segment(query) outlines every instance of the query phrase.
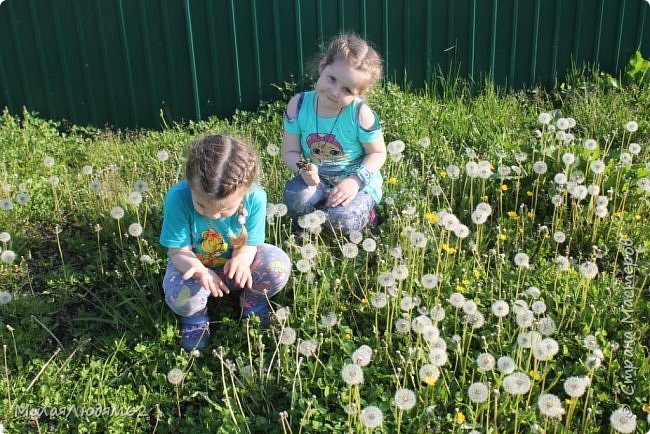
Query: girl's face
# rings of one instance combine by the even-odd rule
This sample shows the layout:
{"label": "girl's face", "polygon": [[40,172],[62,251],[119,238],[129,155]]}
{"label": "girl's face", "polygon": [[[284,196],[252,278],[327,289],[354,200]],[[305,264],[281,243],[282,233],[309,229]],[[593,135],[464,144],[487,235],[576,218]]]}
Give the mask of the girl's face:
{"label": "girl's face", "polygon": [[357,97],[364,93],[370,81],[370,73],[354,69],[347,65],[344,60],[338,59],[330,65],[321,65],[319,69],[320,75],[316,85],[316,91],[319,98],[319,109],[328,112],[324,114],[335,114],[350,103]]}
{"label": "girl's face", "polygon": [[215,200],[199,189],[192,188],[191,190],[193,206],[198,213],[210,219],[217,219],[232,216],[237,212],[241,204],[248,189],[247,187],[240,187],[239,189],[230,195],[220,200]]}

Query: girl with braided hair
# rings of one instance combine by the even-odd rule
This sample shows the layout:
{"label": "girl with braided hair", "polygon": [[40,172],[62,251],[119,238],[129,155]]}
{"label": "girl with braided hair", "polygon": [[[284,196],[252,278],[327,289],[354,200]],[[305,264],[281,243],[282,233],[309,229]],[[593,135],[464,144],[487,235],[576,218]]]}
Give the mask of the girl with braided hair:
{"label": "girl with braided hair", "polygon": [[269,300],[285,286],[290,274],[291,264],[287,255],[279,248],[265,243],[266,204],[267,198],[265,191],[255,183],[258,165],[258,157],[251,147],[242,141],[223,135],[209,135],[199,139],[194,143],[186,163],[186,178],[173,186],[166,195],[160,244],[168,248],[169,262],[163,282],[166,303],[180,318],[181,346],[188,351],[207,348],[210,334],[207,306],[208,296],[221,297],[233,291],[240,292],[240,302],[244,318],[256,313],[264,324],[268,324],[270,308]]}
{"label": "girl with braided hair", "polygon": [[382,76],[382,60],[378,53],[363,39],[353,34],[342,34],[332,40],[317,65],[319,77],[314,90],[296,95],[289,101],[285,114],[282,154],[285,165],[297,175],[285,186],[284,199],[290,217],[295,218],[322,208],[329,219],[326,228],[344,234],[361,230],[368,225],[376,224],[376,205],[380,202],[382,194],[382,179],[380,170],[386,160],[386,149],[379,119],[363,98]]}

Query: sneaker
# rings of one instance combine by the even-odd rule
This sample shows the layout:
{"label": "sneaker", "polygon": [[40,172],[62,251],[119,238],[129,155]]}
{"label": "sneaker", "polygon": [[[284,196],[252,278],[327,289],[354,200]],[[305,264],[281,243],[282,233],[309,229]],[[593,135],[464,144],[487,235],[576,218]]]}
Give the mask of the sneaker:
{"label": "sneaker", "polygon": [[181,335],[180,344],[187,352],[191,352],[193,350],[202,350],[206,348],[210,345],[210,339],[209,316],[199,316],[197,317],[180,317],[180,331]]}
{"label": "sneaker", "polygon": [[259,305],[253,306],[245,310],[242,315],[243,318],[247,318],[254,314],[260,318],[260,323],[262,327],[266,327],[270,325],[271,320],[270,316],[271,308],[268,303],[264,303]]}

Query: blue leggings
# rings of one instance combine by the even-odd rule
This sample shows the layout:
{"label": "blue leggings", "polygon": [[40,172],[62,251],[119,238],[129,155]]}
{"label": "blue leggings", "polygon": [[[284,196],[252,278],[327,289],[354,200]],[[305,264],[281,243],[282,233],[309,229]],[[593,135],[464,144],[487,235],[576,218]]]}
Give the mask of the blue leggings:
{"label": "blue leggings", "polygon": [[360,231],[368,225],[376,223],[375,204],[374,199],[367,193],[362,191],[358,192],[354,199],[345,207],[341,205],[331,208],[324,206],[327,199],[327,186],[322,182],[315,186],[308,186],[300,176],[296,176],[286,184],[284,192],[284,202],[287,207],[289,216],[294,219],[298,217],[312,212],[317,209],[322,209],[327,215],[326,228],[336,233],[342,233],[346,235],[353,231]]}
{"label": "blue leggings", "polygon": [[[225,277],[222,267],[213,269],[232,292],[240,292],[240,303],[242,310],[263,304],[268,304],[268,300],[279,292],[286,284],[289,278],[291,269],[291,263],[287,254],[278,247],[267,244],[257,246],[257,253],[250,267],[253,281],[252,289],[237,287],[234,281]],[[182,275],[170,261],[163,282],[163,288],[165,295],[165,301],[176,314],[182,317],[194,317],[207,315],[207,301],[211,293],[193,278],[183,280]]]}

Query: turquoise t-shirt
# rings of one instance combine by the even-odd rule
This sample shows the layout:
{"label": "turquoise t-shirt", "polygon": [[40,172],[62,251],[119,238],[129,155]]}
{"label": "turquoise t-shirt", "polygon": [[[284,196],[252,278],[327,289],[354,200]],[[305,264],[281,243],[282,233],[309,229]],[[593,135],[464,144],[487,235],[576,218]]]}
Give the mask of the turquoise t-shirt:
{"label": "turquoise t-shirt", "polygon": [[[166,195],[163,212],[163,223],[160,238],[160,243],[167,248],[180,248],[191,245],[193,251],[206,267],[216,267],[223,266],[232,256],[231,238],[236,237],[241,233],[241,226],[238,220],[238,212],[232,216],[216,219],[210,219],[199,214],[194,208],[189,184],[186,179],[174,185]],[[258,184],[254,184],[244,197],[244,208],[248,214],[245,225],[248,234],[246,245],[256,246],[264,243],[265,239],[266,209],[267,199],[266,193]]]}
{"label": "turquoise t-shirt", "polygon": [[[359,112],[364,101],[358,98],[344,108],[338,116],[332,117],[322,117],[316,115],[314,99],[316,91],[303,92],[299,99],[297,117],[289,119],[285,112],[284,121],[284,128],[288,133],[300,136],[300,142],[302,153],[307,160],[318,167],[320,179],[331,187],[358,171],[366,155],[362,144],[374,141],[381,137],[381,127],[379,119],[375,113],[375,123],[371,129],[364,129],[359,122]],[[376,203],[380,202],[382,195],[382,176],[377,172],[362,190],[372,196]]]}

